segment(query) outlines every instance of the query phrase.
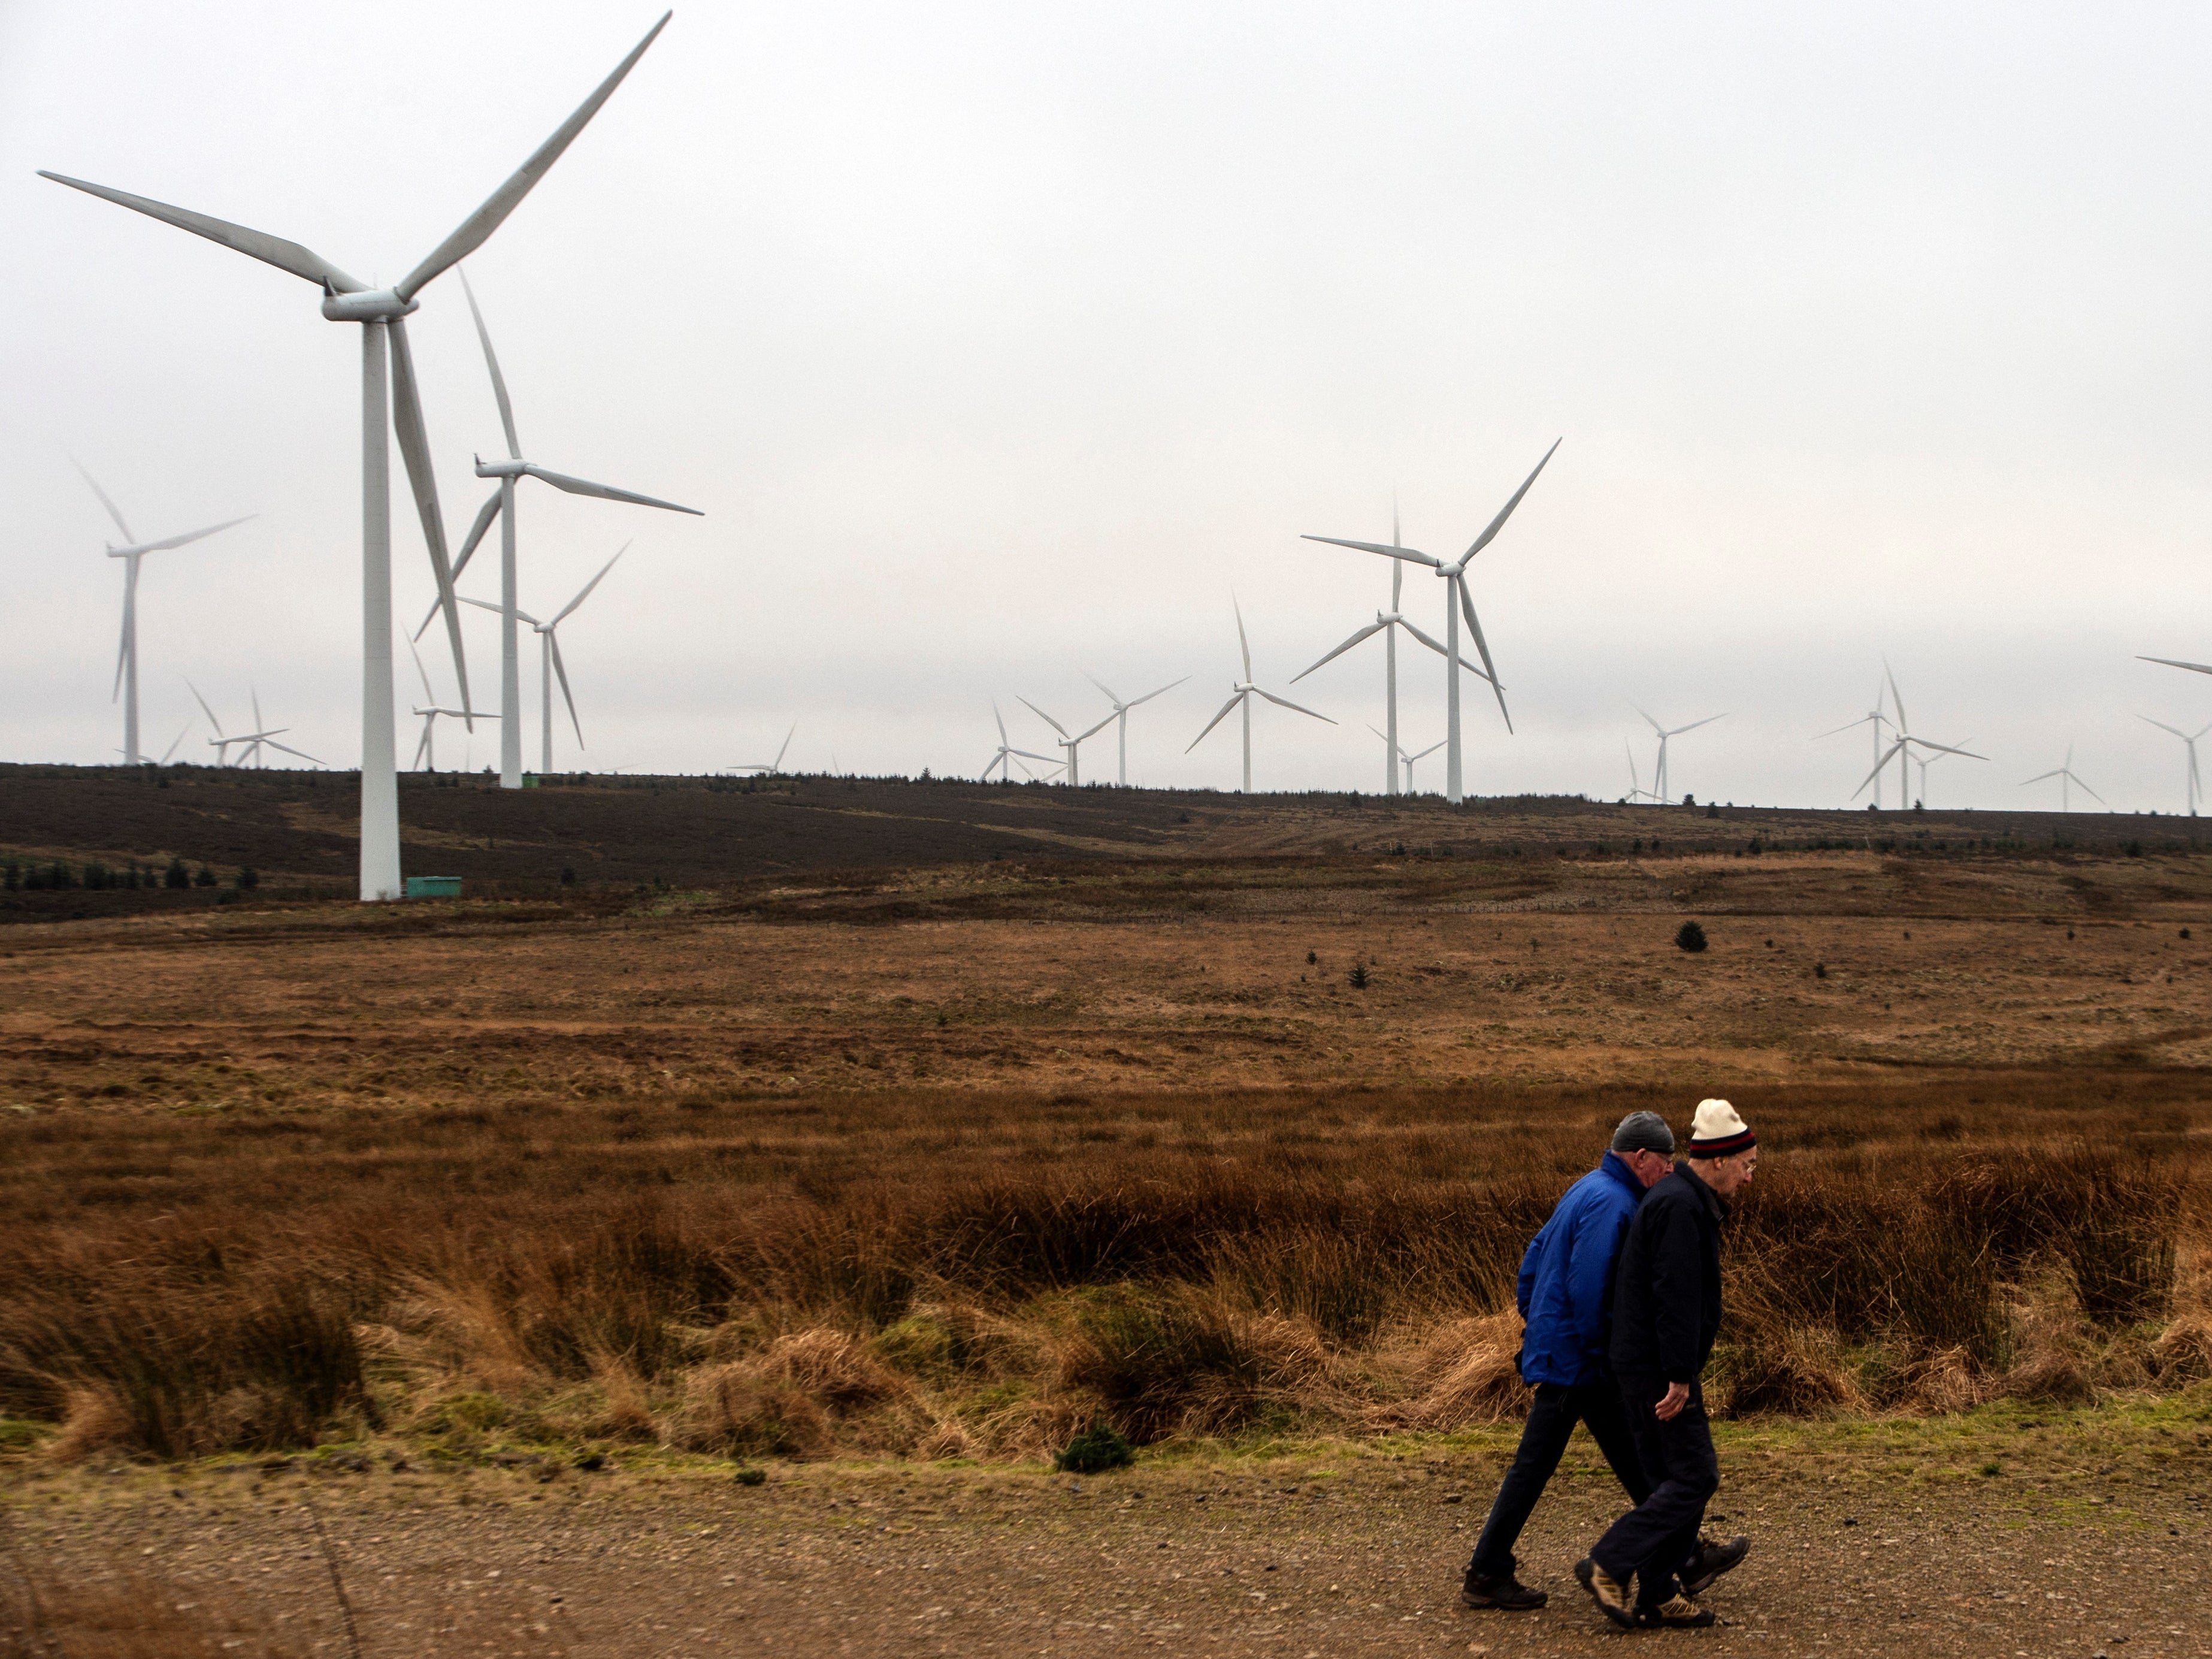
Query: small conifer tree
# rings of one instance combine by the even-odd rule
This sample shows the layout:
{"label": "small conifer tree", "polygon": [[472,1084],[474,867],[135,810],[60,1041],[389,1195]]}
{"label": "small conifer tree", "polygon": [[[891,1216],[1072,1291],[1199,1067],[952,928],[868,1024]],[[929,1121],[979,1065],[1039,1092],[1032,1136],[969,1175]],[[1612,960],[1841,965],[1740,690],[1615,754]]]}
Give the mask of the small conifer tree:
{"label": "small conifer tree", "polygon": [[1701,925],[1695,920],[1687,920],[1682,924],[1674,938],[1674,942],[1680,949],[1691,954],[1701,953],[1708,948],[1707,937]]}

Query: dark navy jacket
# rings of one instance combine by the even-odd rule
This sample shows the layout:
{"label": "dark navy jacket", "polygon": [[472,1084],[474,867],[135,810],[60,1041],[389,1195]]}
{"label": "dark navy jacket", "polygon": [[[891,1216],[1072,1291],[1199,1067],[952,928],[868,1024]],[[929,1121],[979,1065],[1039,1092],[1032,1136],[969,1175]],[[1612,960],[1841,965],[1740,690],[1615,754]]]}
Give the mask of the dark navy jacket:
{"label": "dark navy jacket", "polygon": [[1677,1162],[1674,1172],[1655,1185],[1637,1211],[1621,1249],[1615,1292],[1610,1355],[1613,1369],[1620,1375],[1662,1378],[1669,1382],[1693,1382],[1711,1357],[1723,1312],[1719,1229],[1729,1211],[1723,1199],[1684,1163]]}
{"label": "dark navy jacket", "polygon": [[1632,1219],[1645,1193],[1641,1183],[1619,1155],[1608,1151],[1599,1168],[1581,1178],[1568,1190],[1523,1255],[1516,1297],[1527,1327],[1517,1365],[1525,1382],[1574,1385],[1594,1382],[1606,1373],[1615,1265]]}

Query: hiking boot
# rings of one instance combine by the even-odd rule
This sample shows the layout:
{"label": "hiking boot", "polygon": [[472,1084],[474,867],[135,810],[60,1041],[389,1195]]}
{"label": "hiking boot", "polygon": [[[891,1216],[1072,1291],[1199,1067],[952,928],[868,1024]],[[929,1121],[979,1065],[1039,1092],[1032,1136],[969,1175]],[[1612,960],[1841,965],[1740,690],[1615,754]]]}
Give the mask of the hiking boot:
{"label": "hiking boot", "polygon": [[1574,1569],[1575,1576],[1599,1608],[1609,1619],[1623,1628],[1634,1628],[1638,1619],[1627,1588],[1610,1577],[1589,1558],[1584,1558]]}
{"label": "hiking boot", "polygon": [[1747,1535],[1737,1535],[1724,1542],[1701,1536],[1696,1552],[1680,1572],[1680,1587],[1686,1595],[1692,1596],[1703,1594],[1721,1576],[1733,1570],[1746,1558],[1751,1543]]}
{"label": "hiking boot", "polygon": [[1549,1598],[1546,1592],[1522,1585],[1517,1579],[1517,1558],[1510,1558],[1507,1573],[1494,1576],[1478,1573],[1470,1569],[1465,1576],[1460,1598],[1462,1606],[1471,1609],[1534,1610],[1545,1607]]}
{"label": "hiking boot", "polygon": [[1668,1601],[1655,1607],[1638,1608],[1636,1618],[1638,1624],[1647,1628],[1704,1628],[1712,1626],[1717,1621],[1717,1616],[1711,1610],[1702,1607],[1685,1596],[1678,1594]]}

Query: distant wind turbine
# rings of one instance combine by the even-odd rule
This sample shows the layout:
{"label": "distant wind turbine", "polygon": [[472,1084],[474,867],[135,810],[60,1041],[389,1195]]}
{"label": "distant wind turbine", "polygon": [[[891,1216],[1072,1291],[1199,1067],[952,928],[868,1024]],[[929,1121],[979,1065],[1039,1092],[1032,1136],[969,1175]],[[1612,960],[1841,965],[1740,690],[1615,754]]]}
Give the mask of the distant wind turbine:
{"label": "distant wind turbine", "polygon": [[795,722],[788,731],[773,761],[767,763],[748,763],[728,768],[736,772],[747,772],[766,776],[775,776],[781,773],[782,761],[795,732]]}
{"label": "distant wind turbine", "polygon": [[1655,730],[1658,741],[1652,799],[1662,803],[1672,798],[1669,790],[1668,745],[1672,736],[1680,735],[1727,717],[1725,713],[1711,717],[1676,728],[1665,728],[1639,706],[1637,711]]}
{"label": "distant wind turbine", "polygon": [[2062,784],[2062,811],[2070,813],[2070,786],[2077,784],[2082,788],[2101,804],[2106,804],[2102,797],[2071,772],[2070,765],[2074,746],[2069,743],[2067,752],[2065,765],[2023,781],[2021,786],[2025,787],[2054,778],[2060,778]]}
{"label": "distant wind turbine", "polygon": [[[294,755],[319,766],[326,762],[273,740],[290,729],[265,727],[256,690],[250,690],[254,729],[242,734],[227,736],[211,709],[188,680],[188,688],[191,690],[217,735],[206,741],[218,750],[217,765],[243,766],[251,762],[259,767],[264,747]],[[228,759],[228,748],[234,745],[243,746],[241,753],[234,761]]]}
{"label": "distant wind turbine", "polygon": [[434,727],[440,717],[459,718],[465,724],[473,717],[488,719],[500,717],[478,711],[473,712],[440,704],[421,657],[410,640],[408,646],[425,692],[426,705],[413,707],[413,713],[424,722],[410,770],[422,770],[427,762],[429,770],[434,772]]}
{"label": "distant wind turbine", "polygon": [[1079,784],[1079,744],[1117,719],[1117,713],[1111,713],[1086,730],[1071,736],[1066,728],[1025,697],[1017,698],[1053,727],[1059,735],[1055,743],[1063,750],[1067,781],[1071,786]]}
{"label": "distant wind turbine", "polygon": [[1186,749],[1188,754],[1232,711],[1241,706],[1243,711],[1243,789],[1246,794],[1251,793],[1251,699],[1255,695],[1275,704],[1332,724],[1338,723],[1329,717],[1261,689],[1254,681],[1249,643],[1241,615],[1241,607],[1233,598],[1244,678],[1233,686],[1232,695]]}
{"label": "distant wind turbine", "polygon": [[[501,617],[501,708],[509,717],[501,732],[501,787],[521,788],[521,738],[520,717],[519,624],[528,620],[517,608],[518,575],[515,485],[521,477],[533,477],[565,492],[702,516],[701,510],[550,471],[522,458],[509,395],[485,325],[464,268],[459,274],[488,368],[510,458],[488,464],[477,458],[476,476],[499,480],[494,493],[483,503],[453,564],[453,576],[459,578],[495,516],[501,522],[501,603],[494,607]],[[546,729],[544,771],[550,768],[550,686],[543,697]],[[416,632],[418,638],[445,601],[442,597]],[[534,625],[547,641],[554,625]]]}
{"label": "distant wind turbine", "polygon": [[[666,13],[594,91],[503,184],[407,275],[391,287],[373,289],[296,242],[185,209],[46,171],[40,175],[207,238],[319,285],[325,319],[362,325],[363,534],[362,815],[359,894],[364,902],[403,897],[398,811],[395,711],[392,644],[388,440],[396,429],[442,603],[463,707],[471,706],[445,533],[404,319],[420,308],[416,295],[438,276],[482,246],[541,180],[628,74],[669,20]],[[335,136],[324,131],[313,142],[327,144]]]}
{"label": "distant wind turbine", "polygon": [[2187,815],[2197,816],[2199,804],[2203,798],[2204,792],[2196,747],[2197,741],[2212,732],[2212,723],[2191,734],[2147,716],[2141,717],[2181,740],[2186,747],[2185,808]]}
{"label": "distant wind turbine", "polygon": [[1884,665],[1892,706],[1896,710],[1894,728],[1898,735],[1887,752],[1879,758],[1871,772],[1853,795],[1877,782],[1881,771],[1893,757],[1899,761],[1899,809],[1905,810],[1911,798],[1910,762],[1911,747],[1978,759],[1988,759],[1956,747],[1934,743],[1911,734],[1909,718],[1893,675]]}
{"label": "distant wind turbine", "polygon": [[[1408,621],[1400,611],[1405,561],[1394,557],[1391,566],[1392,598],[1389,612],[1377,612],[1375,623],[1361,629],[1291,680],[1294,684],[1380,631],[1385,637],[1386,692],[1386,770],[1389,793],[1398,793],[1396,765],[1404,754],[1398,738],[1397,631],[1401,629],[1440,656],[1451,656],[1446,647]],[[1397,509],[1393,500],[1393,547],[1401,540]],[[1490,677],[1462,661],[1458,664],[1486,680]],[[1324,538],[1306,537],[1310,540],[1328,540]]]}
{"label": "distant wind turbine", "polygon": [[1624,739],[1624,747],[1631,772],[1632,788],[1627,797],[1631,802],[1641,800],[1656,803],[1662,802],[1662,797],[1656,792],[1644,790],[1640,784],[1640,779],[1633,756],[1632,747]]}
{"label": "distant wind turbine", "polygon": [[1459,627],[1463,615],[1483,664],[1484,676],[1492,685],[1510,734],[1512,729],[1499,682],[1466,583],[1466,566],[1494,539],[1558,448],[1557,440],[1533,473],[1464,553],[1449,564],[1428,553],[1396,545],[1384,546],[1343,539],[1310,535],[1304,538],[1430,566],[1446,583],[1447,619],[1445,654],[1447,663],[1447,799],[1455,805],[1462,802],[1463,776],[1459,674]]}
{"label": "distant wind turbine", "polygon": [[[512,589],[508,589],[507,603],[496,606],[483,601],[464,598],[463,602],[488,610],[509,614],[532,627],[541,638],[541,720],[542,749],[540,776],[551,773],[553,760],[551,686],[556,675],[575,731],[580,748],[585,746],[557,637],[558,626],[576,611],[623,556],[630,544],[627,542],[584,586],[560,612],[544,623],[512,607]],[[502,729],[502,766],[518,747],[507,742],[507,731]],[[518,723],[509,719],[508,728]]]}
{"label": "distant wind turbine", "polygon": [[1882,766],[1882,734],[1884,726],[1892,724],[1885,712],[1885,688],[1879,680],[1874,708],[1865,715],[1844,725],[1817,735],[1813,741],[1819,741],[1851,730],[1863,724],[1871,726],[1873,772],[1870,775],[1874,784],[1873,804],[1879,810],[1881,798],[1880,773]]}
{"label": "distant wind turbine", "polygon": [[1118,753],[1117,784],[1125,788],[1127,784],[1127,717],[1128,711],[1185,682],[1189,676],[1182,677],[1154,691],[1125,703],[1101,680],[1086,673],[1085,676],[1108,697],[1114,708],[1114,717],[1118,723],[1117,741]]}
{"label": "distant wind turbine", "polygon": [[143,543],[137,541],[115,504],[88,470],[72,456],[70,460],[125,538],[124,546],[106,545],[107,557],[125,560],[125,585],[115,690],[111,696],[121,695],[125,704],[125,744],[123,752],[126,765],[137,765],[144,761],[139,747],[140,706],[139,703],[137,600],[141,562],[146,554],[183,546],[249,520],[251,515],[178,535]]}
{"label": "distant wind turbine", "polygon": [[1011,768],[1018,765],[1027,776],[1035,778],[1036,774],[1021,761],[1024,759],[1036,760],[1050,767],[1052,773],[1060,770],[1060,765],[1047,756],[1014,747],[1010,743],[1002,715],[994,702],[994,711],[1000,735],[1000,744],[992,759],[982,771],[981,780],[988,782],[994,770],[999,771],[1002,782],[1011,782]]}

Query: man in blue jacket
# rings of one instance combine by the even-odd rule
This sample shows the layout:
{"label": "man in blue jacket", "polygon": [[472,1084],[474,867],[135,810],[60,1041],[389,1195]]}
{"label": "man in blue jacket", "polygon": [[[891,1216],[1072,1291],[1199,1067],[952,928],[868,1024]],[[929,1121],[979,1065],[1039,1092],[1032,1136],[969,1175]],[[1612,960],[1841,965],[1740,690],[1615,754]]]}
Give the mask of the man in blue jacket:
{"label": "man in blue jacket", "polygon": [[[1535,1395],[1524,1432],[1466,1571],[1461,1600],[1467,1607],[1531,1610],[1546,1605],[1547,1595],[1519,1583],[1514,1545],[1563,1455],[1577,1421],[1586,1426],[1633,1503],[1643,1504],[1650,1491],[1623,1401],[1607,1362],[1615,1266],[1629,1225],[1647,1189],[1668,1174],[1674,1138],[1662,1117],[1640,1110],[1620,1121],[1601,1166],[1571,1186],[1523,1255],[1516,1296],[1526,1327],[1517,1369]],[[1702,1587],[1741,1559],[1747,1542],[1699,1543],[1693,1531],[1691,1549],[1680,1569],[1683,1578]]]}

